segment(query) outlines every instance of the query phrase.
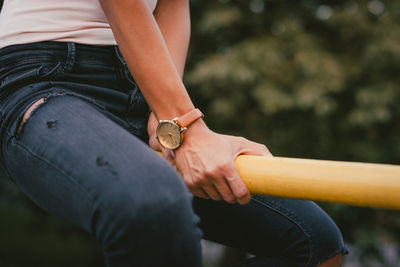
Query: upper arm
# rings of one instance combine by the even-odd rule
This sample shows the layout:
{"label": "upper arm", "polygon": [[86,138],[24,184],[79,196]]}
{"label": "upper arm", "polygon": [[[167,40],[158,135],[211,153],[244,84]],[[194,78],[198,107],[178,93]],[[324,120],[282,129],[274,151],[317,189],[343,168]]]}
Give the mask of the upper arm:
{"label": "upper arm", "polygon": [[159,0],[154,13],[155,18],[164,38],[171,56],[178,71],[182,78],[190,39],[190,19],[189,0]]}

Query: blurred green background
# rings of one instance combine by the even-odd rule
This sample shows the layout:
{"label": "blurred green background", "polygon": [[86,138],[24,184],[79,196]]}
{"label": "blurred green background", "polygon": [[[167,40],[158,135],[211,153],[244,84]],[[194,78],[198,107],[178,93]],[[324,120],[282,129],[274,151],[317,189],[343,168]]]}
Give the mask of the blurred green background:
{"label": "blurred green background", "polygon": [[[368,0],[363,1],[343,0],[330,1],[308,0],[289,1],[279,0],[191,0],[192,22],[192,40],[185,77],[185,82],[194,102],[206,115],[205,121],[215,131],[238,135],[266,144],[274,155],[279,156],[400,164],[400,0]],[[0,182],[0,267],[36,266],[103,266],[101,250],[88,234],[42,212],[23,196],[2,171]],[[346,267],[371,266],[400,266],[400,211],[394,211],[321,203],[323,207],[337,222],[351,251],[345,263]],[[206,266],[223,266],[220,254],[209,252],[205,257]],[[206,253],[215,244],[207,244]]]}

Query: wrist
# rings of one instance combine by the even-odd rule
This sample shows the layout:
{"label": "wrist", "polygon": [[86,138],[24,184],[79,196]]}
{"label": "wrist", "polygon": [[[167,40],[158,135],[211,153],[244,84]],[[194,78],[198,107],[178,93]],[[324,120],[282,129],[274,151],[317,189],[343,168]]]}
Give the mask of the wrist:
{"label": "wrist", "polygon": [[[180,117],[195,109],[195,108],[189,97],[183,84],[183,82],[180,86],[175,84],[168,86],[163,84],[163,92],[168,93],[171,97],[166,97],[159,99],[159,103],[154,107],[150,106],[154,114],[158,121],[163,120],[170,120],[174,118]],[[178,87],[180,91],[184,91],[186,92],[183,94],[178,95],[171,93],[177,90]],[[173,94],[173,103],[180,103],[171,105],[171,100],[172,96]]]}
{"label": "wrist", "polygon": [[209,131],[209,129],[208,127],[202,118],[200,118],[190,125],[185,132],[185,139],[191,138],[192,137],[196,135],[196,133],[200,133],[202,132]]}
{"label": "wrist", "polygon": [[191,125],[189,126],[185,132],[185,139],[181,146],[174,150],[176,152],[182,149],[181,148],[185,147],[189,147],[193,142],[197,142],[200,139],[205,138],[203,137],[211,132],[207,125],[206,124],[203,119],[199,119],[196,121]]}

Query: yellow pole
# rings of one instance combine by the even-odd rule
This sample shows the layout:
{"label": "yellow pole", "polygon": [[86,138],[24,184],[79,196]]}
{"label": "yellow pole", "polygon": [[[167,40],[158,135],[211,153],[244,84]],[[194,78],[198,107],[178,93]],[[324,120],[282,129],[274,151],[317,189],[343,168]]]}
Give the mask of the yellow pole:
{"label": "yellow pole", "polygon": [[236,167],[240,175],[252,194],[258,194],[300,199],[305,199],[319,201],[324,201],[380,208],[396,209],[400,209],[400,165],[395,165],[349,162],[275,157],[265,157],[245,155],[239,155],[235,161]]}
{"label": "yellow pole", "polygon": [[255,156],[241,155],[235,161],[236,166],[240,175],[252,193],[300,199],[307,199],[319,201],[325,201],[374,207],[394,209],[400,209],[400,166],[392,165],[347,162],[271,157],[272,158]]}

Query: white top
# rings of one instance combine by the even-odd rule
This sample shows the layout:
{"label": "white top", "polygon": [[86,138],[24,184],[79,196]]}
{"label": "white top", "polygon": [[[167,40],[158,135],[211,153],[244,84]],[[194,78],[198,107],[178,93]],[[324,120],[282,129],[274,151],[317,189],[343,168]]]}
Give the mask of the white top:
{"label": "white top", "polygon": [[[11,45],[37,42],[44,41],[59,41],[72,42],[95,45],[115,45],[116,41],[98,0],[5,0],[0,15],[0,48]],[[156,8],[157,0],[147,0],[152,11]]]}

